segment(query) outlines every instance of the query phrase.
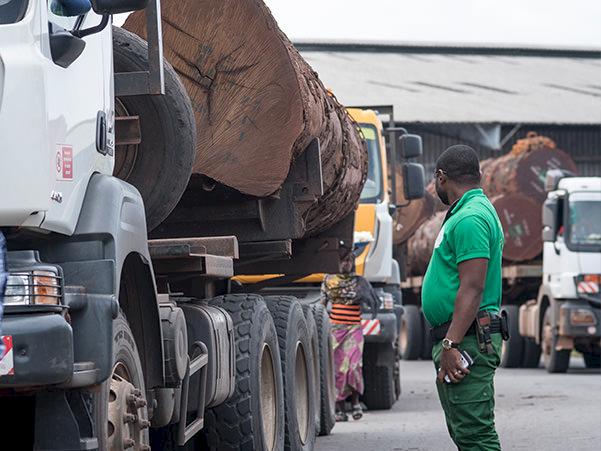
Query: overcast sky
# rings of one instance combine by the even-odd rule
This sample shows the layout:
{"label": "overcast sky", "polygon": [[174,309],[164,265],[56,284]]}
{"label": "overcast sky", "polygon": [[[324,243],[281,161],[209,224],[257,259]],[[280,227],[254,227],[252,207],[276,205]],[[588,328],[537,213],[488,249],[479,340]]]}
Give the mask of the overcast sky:
{"label": "overcast sky", "polygon": [[483,44],[520,44],[556,47],[601,47],[601,0],[413,0],[265,0],[283,31],[294,41],[309,40],[443,42]]}

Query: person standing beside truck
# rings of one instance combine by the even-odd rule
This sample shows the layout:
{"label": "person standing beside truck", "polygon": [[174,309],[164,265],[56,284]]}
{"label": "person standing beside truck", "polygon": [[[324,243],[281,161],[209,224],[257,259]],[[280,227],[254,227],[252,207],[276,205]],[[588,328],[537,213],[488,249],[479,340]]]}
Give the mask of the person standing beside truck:
{"label": "person standing beside truck", "polygon": [[[437,160],[435,175],[436,191],[442,202],[450,207],[434,245],[434,251],[424,278],[422,290],[422,308],[427,320],[433,327],[431,332],[434,343],[432,355],[437,373],[437,389],[451,438],[461,451],[501,449],[494,422],[494,373],[500,362],[502,335],[506,338],[506,323],[499,315],[502,294],[501,265],[504,240],[501,224],[494,208],[480,187],[481,174],[477,155],[470,146],[456,145],[448,148]],[[462,362],[462,353],[467,353],[474,363],[466,369]]]}
{"label": "person standing beside truck", "polygon": [[363,277],[353,273],[354,254],[350,251],[343,261],[341,274],[329,274],[325,276],[322,285],[323,301],[325,305],[331,302],[330,320],[332,324],[331,332],[334,357],[336,397],[336,421],[348,421],[348,416],[345,410],[346,398],[351,397],[353,419],[358,420],[364,415],[358,398],[363,394],[364,386],[362,371],[362,365],[364,341],[361,323],[361,305],[369,305],[374,319],[377,314],[379,300],[369,282]]}

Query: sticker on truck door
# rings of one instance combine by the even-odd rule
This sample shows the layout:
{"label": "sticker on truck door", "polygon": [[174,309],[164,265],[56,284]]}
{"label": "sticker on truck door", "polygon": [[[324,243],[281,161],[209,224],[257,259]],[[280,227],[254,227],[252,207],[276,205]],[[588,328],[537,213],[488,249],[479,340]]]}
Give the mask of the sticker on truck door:
{"label": "sticker on truck door", "polygon": [[69,181],[73,180],[73,150],[72,146],[68,145],[61,144],[57,144],[57,149],[55,161],[55,167],[57,176],[57,180]]}
{"label": "sticker on truck door", "polygon": [[1,337],[4,346],[4,350],[0,358],[0,376],[14,375],[13,345],[12,336],[9,335]]}

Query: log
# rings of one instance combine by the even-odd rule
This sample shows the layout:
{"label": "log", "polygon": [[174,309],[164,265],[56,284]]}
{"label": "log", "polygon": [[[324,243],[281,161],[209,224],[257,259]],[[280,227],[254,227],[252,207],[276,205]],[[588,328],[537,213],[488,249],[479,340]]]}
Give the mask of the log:
{"label": "log", "polygon": [[[247,195],[262,197],[276,195],[287,176],[294,159],[303,152],[314,138],[320,139],[323,166],[324,196],[304,213],[308,233],[316,233],[336,223],[356,207],[367,170],[367,153],[356,125],[333,95],[329,94],[317,75],[305,61],[278,27],[268,8],[259,0],[164,0],[162,4],[162,19],[164,55],[179,75],[191,99],[197,127],[196,157],[192,173],[202,175]],[[146,34],[144,13],[136,12],[129,16],[123,27],[145,38]]]}
{"label": "log", "polygon": [[542,251],[543,245],[541,237],[542,228],[541,209],[542,207],[540,203],[528,197],[518,194],[502,194],[491,199],[491,202],[495,208],[501,222],[504,233],[505,242],[503,250],[503,258],[508,261],[519,262],[530,260],[538,256]]}
{"label": "log", "polygon": [[420,276],[424,275],[430,260],[434,247],[435,241],[444,220],[446,212],[437,212],[420,226],[407,242],[407,266],[411,275]]}

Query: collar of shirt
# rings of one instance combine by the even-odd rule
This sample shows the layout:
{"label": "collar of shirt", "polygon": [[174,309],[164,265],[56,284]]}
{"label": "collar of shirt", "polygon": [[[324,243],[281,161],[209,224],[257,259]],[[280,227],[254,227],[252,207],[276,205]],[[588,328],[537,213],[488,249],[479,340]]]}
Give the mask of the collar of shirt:
{"label": "collar of shirt", "polygon": [[448,211],[445,217],[444,222],[445,222],[454,214],[458,211],[470,200],[475,197],[483,194],[483,190],[480,188],[477,188],[466,191],[461,198],[457,200],[450,206]]}

